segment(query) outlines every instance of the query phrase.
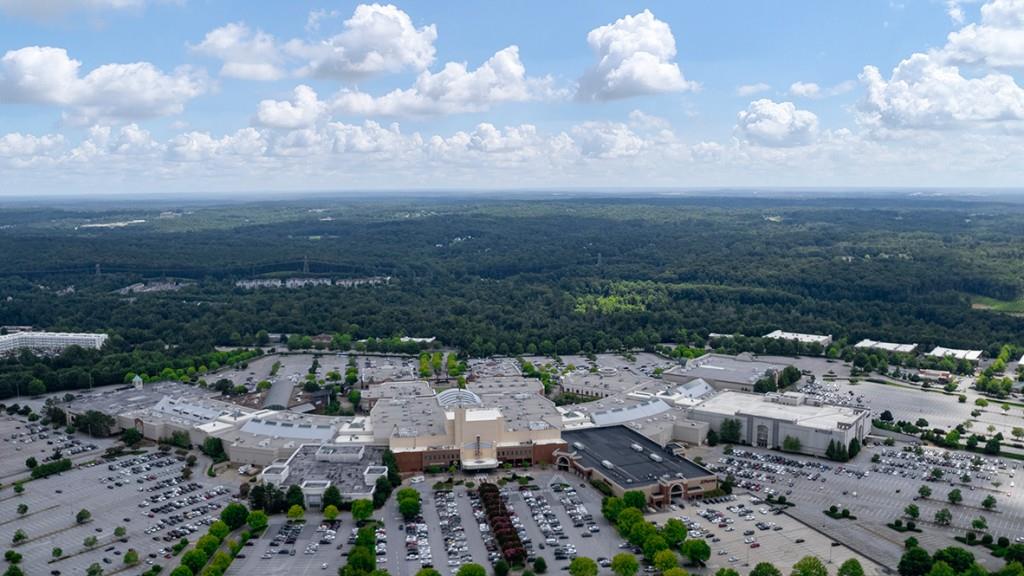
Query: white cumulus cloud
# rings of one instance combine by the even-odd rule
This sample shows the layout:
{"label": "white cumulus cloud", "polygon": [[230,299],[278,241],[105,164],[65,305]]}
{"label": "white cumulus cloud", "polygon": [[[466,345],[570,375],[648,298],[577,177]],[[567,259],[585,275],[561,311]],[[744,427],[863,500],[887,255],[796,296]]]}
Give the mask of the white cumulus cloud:
{"label": "white cumulus cloud", "polygon": [[627,124],[616,122],[589,121],[574,127],[572,131],[572,136],[583,155],[588,157],[603,158],[614,158],[635,156],[645,149],[646,143],[644,139],[630,128]]}
{"label": "white cumulus cloud", "polygon": [[1024,0],[993,0],[981,7],[981,22],[970,24],[959,30],[949,34],[946,46],[940,51],[943,57],[953,62],[976,64],[978,63],[997,68],[1017,68],[1024,67]]}
{"label": "white cumulus cloud", "polygon": [[765,147],[786,147],[806,145],[814,141],[818,130],[818,120],[816,115],[809,111],[797,109],[792,102],[775,102],[769,99],[761,99],[750,103],[747,109],[738,113],[736,131],[742,140]]}
{"label": "white cumulus cloud", "polygon": [[60,149],[64,144],[64,136],[59,134],[49,134],[41,136],[36,136],[31,134],[9,133],[0,137],[0,157],[10,157],[33,156],[47,154]]}
{"label": "white cumulus cloud", "polygon": [[197,162],[220,156],[252,156],[262,154],[266,152],[268,145],[262,134],[254,128],[243,128],[232,134],[225,135],[220,138],[215,138],[208,132],[193,131],[176,136],[171,140],[168,146],[168,155],[173,160],[191,162]]}
{"label": "white cumulus cloud", "polygon": [[294,89],[292,101],[263,100],[259,103],[256,118],[256,123],[267,127],[293,129],[308,127],[314,125],[317,121],[326,111],[327,105],[320,101],[315,91],[307,85],[299,85]]}
{"label": "white cumulus cloud", "polygon": [[792,84],[789,88],[789,94],[792,96],[802,98],[817,98],[821,96],[822,92],[820,87],[818,84],[811,82],[803,82],[799,81]]}
{"label": "white cumulus cloud", "polygon": [[89,128],[89,136],[70,152],[70,159],[85,162],[90,162],[102,157],[116,156],[137,157],[161,153],[164,149],[163,145],[152,137],[151,133],[136,124],[132,123],[121,127],[115,131],[110,125],[95,125]]}
{"label": "white cumulus cloud", "polygon": [[357,6],[351,18],[344,22],[344,29],[341,33],[318,42],[292,40],[285,45],[285,49],[294,56],[305,58],[308,62],[302,72],[323,77],[349,78],[376,73],[410,70],[424,70],[433,63],[435,56],[434,42],[437,37],[436,28],[433,24],[417,28],[408,14],[393,5],[362,4]]}
{"label": "white cumulus cloud", "polygon": [[946,0],[947,15],[949,16],[951,21],[955,24],[961,24],[964,22],[965,16],[964,12],[960,4],[959,0]]}
{"label": "white cumulus cloud", "polygon": [[469,70],[466,63],[449,62],[438,72],[425,71],[420,74],[411,88],[394,90],[377,98],[364,92],[346,90],[338,93],[332,103],[335,110],[345,114],[371,116],[418,116],[487,110],[493,104],[508,102],[520,102],[554,96],[550,78],[536,78],[528,77],[516,46],[510,46],[499,51],[475,70]]}
{"label": "white cumulus cloud", "polygon": [[669,24],[657,19],[648,9],[638,14],[626,16],[610,24],[593,29],[588,33],[587,40],[598,61],[580,78],[577,98],[584,100],[610,100],[666,92],[676,92],[696,89],[698,84],[685,80],[678,65],[674,60],[676,56],[676,43]]}
{"label": "white cumulus cloud", "polygon": [[285,76],[285,71],[282,67],[282,57],[275,40],[271,35],[259,30],[253,31],[243,22],[236,22],[220,27],[207,33],[202,42],[192,47],[195,52],[219,59],[223,62],[220,74],[223,76],[242,79],[272,81]]}
{"label": "white cumulus cloud", "polygon": [[83,118],[141,118],[177,114],[183,110],[185,103],[203,93],[207,87],[204,78],[187,69],[179,69],[169,75],[147,62],[102,65],[81,76],[81,62],[70,58],[63,48],[33,46],[7,52],[0,60],[0,102],[10,102],[53,105],[71,109],[76,116]]}
{"label": "white cumulus cloud", "polygon": [[899,63],[887,80],[876,67],[866,66],[859,78],[866,89],[866,95],[860,106],[860,122],[875,128],[910,129],[932,129],[971,125],[975,126],[1024,120],[1024,92],[1011,76],[996,72],[970,78],[964,76],[958,67],[941,62],[934,54],[917,53]]}
{"label": "white cumulus cloud", "polygon": [[423,140],[419,134],[406,135],[402,133],[400,126],[396,123],[385,126],[373,121],[366,121],[361,125],[349,124],[334,122],[328,124],[326,129],[331,143],[330,150],[335,153],[383,154],[389,156],[413,152],[423,145]]}

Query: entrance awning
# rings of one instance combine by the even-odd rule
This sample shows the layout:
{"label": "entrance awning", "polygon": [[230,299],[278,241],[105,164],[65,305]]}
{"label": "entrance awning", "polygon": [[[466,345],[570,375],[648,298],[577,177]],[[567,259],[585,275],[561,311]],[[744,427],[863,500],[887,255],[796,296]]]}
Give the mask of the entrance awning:
{"label": "entrance awning", "polygon": [[462,469],[467,470],[472,470],[493,469],[499,467],[499,461],[496,459],[475,459],[469,460],[463,459],[461,462]]}

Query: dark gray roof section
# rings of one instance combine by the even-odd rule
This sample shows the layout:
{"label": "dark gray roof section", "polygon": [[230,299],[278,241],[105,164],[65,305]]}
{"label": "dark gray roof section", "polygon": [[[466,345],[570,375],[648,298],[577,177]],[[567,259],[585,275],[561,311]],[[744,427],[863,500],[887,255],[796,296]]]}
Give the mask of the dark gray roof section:
{"label": "dark gray roof section", "polygon": [[[603,475],[626,489],[654,484],[662,477],[680,479],[679,474],[688,479],[714,476],[712,472],[692,461],[675,454],[626,426],[614,426],[562,431],[562,439],[568,443],[567,450],[574,452],[579,456],[584,467],[597,469]],[[661,463],[650,458],[653,453],[661,457]],[[611,462],[614,467],[609,469],[603,465],[603,461]],[[633,448],[634,443],[643,448],[642,452]],[[583,445],[582,451],[575,446],[577,442]]]}

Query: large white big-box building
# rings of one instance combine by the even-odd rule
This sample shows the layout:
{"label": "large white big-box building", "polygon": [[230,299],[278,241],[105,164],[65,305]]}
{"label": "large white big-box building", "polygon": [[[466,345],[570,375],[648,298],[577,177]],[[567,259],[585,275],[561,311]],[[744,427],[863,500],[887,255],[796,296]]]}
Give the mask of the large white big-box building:
{"label": "large white big-box building", "polygon": [[824,456],[829,445],[833,441],[847,447],[854,438],[861,440],[869,433],[871,424],[868,410],[816,403],[801,393],[789,393],[760,395],[728,391],[721,393],[690,410],[689,418],[709,423],[710,428],[718,432],[726,419],[734,419],[740,422],[740,443],[766,448],[781,448],[785,439],[791,437],[799,440],[802,453],[820,456]]}

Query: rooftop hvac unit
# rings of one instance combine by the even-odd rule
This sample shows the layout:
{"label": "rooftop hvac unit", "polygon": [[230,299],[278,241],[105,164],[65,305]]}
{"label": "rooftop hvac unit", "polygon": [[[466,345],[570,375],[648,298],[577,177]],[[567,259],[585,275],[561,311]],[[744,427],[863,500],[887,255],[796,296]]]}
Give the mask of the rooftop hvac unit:
{"label": "rooftop hvac unit", "polygon": [[637,452],[643,452],[643,447],[638,444],[634,443],[630,445],[632,449]]}
{"label": "rooftop hvac unit", "polygon": [[603,460],[601,463],[603,467],[610,469],[614,469],[614,464],[607,460]]}
{"label": "rooftop hvac unit", "polygon": [[652,453],[649,455],[652,460],[656,462],[661,462],[664,460],[663,459],[660,455]]}

